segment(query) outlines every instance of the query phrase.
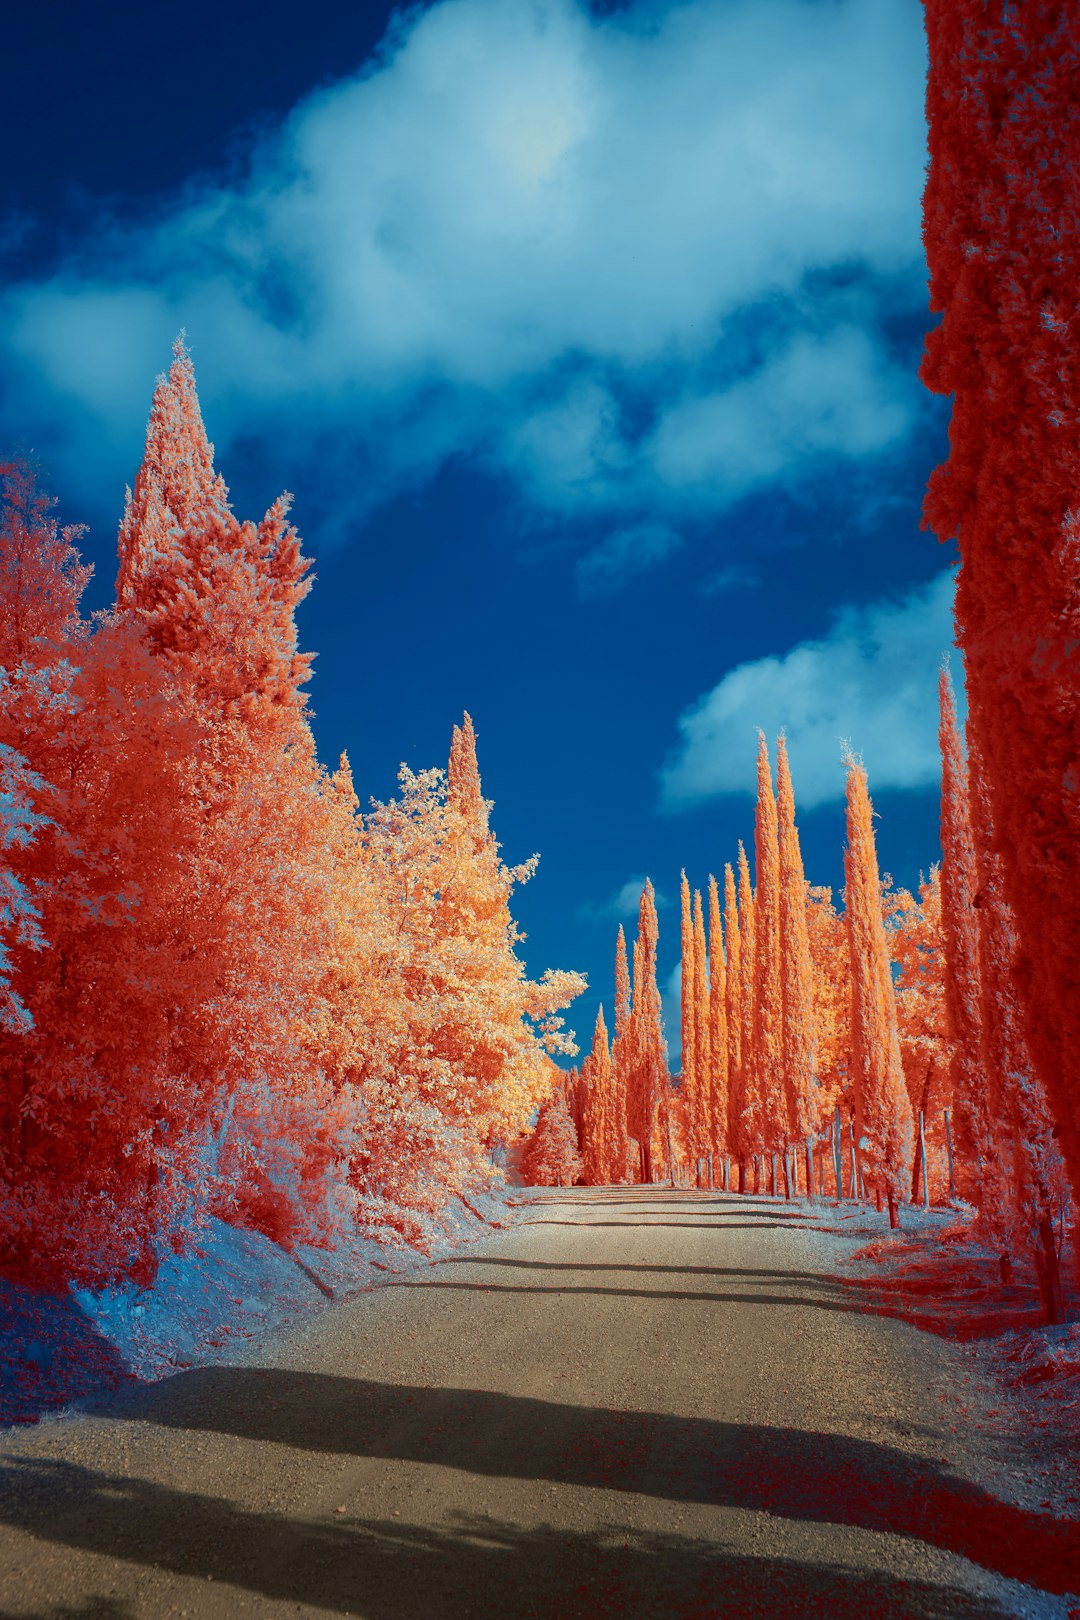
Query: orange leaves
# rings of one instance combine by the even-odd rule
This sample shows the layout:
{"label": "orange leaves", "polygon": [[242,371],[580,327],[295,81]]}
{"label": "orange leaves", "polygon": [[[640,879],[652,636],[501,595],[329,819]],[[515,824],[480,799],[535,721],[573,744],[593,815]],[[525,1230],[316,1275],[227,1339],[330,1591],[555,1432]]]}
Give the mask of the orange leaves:
{"label": "orange leaves", "polygon": [[889,950],[885,932],[871,805],[865,768],[849,756],[847,763],[847,847],[844,854],[847,883],[847,923],[850,952],[851,1044],[856,1133],[861,1139],[866,1178],[887,1193],[892,1213],[907,1191],[913,1144],[912,1111],[903,1075]]}
{"label": "orange leaves", "polygon": [[781,957],[782,953],[780,871],[777,812],[764,733],[759,733],[757,810],[755,824],[755,858],[757,885],[754,900],[754,946],[753,1013],[747,1101],[748,1125],[755,1144],[774,1151],[787,1142],[784,1096]]}
{"label": "orange leaves", "polygon": [[392,1218],[411,1229],[471,1178],[490,1173],[490,1153],[522,1129],[559,1077],[547,1053],[574,1050],[558,1013],[585,985],[580,975],[555,971],[531,982],[520,963],[509,897],[536,865],[504,866],[482,800],[471,719],[454,731],[449,774],[402,772],[400,797],[362,817],[346,759],[332,776],[319,766],[301,695],[311,657],[298,651],[294,611],[309,585],[285,496],[256,525],[234,518],[203,427],[190,362],[181,345],[155,393],[145,455],[120,531],[119,612],[86,624],[77,609],[87,572],[22,470],[9,473],[0,550],[0,781],[9,800],[0,838],[0,896],[8,921],[0,940],[0,1243],[8,1270],[35,1280],[99,1282],[126,1272],[150,1279],[158,1245],[181,1238],[212,1210],[288,1243],[347,1222]]}
{"label": "orange leaves", "polygon": [[780,899],[780,966],[782,1017],[781,1062],[790,1142],[804,1142],[821,1123],[814,1072],[814,1029],[813,974],[807,918],[807,891],[795,814],[795,804],[785,738],[781,734],[777,746],[777,799]]}

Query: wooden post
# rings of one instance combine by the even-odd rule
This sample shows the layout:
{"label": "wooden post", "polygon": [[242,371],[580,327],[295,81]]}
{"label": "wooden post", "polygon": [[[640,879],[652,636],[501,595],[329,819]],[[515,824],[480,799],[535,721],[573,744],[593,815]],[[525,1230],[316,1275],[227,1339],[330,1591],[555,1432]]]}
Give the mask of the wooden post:
{"label": "wooden post", "polygon": [[950,1110],[946,1107],[944,1115],[949,1171],[949,1197],[950,1201],[955,1198],[956,1192],[954,1174],[954,1164],[950,1122]]}
{"label": "wooden post", "polygon": [[919,1154],[920,1158],[923,1188],[923,1208],[929,1210],[930,1204],[924,1118],[924,1112],[919,1110]]}

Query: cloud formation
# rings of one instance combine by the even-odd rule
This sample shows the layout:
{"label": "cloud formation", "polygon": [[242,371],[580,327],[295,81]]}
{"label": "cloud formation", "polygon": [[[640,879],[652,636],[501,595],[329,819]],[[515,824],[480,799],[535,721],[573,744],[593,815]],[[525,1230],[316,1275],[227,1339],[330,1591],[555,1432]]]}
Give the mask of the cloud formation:
{"label": "cloud formation", "polygon": [[[179,326],[189,331],[207,416],[217,442],[262,436],[339,456],[369,501],[430,476],[448,456],[467,454],[513,480],[544,510],[715,510],[749,490],[836,457],[871,457],[901,439],[913,416],[914,382],[893,369],[879,331],[882,307],[921,300],[919,209],[924,141],[921,101],[924,49],[917,11],[905,0],[727,0],[645,1],[600,19],[575,0],[443,0],[398,22],[378,59],[353,77],[312,95],[255,152],[241,181],[198,180],[136,225],[108,222],[54,273],[0,297],[0,356],[21,414],[0,429],[54,423],[53,460],[85,478],[130,473],[155,375]],[[862,317],[815,297],[816,329],[805,330],[806,277],[838,274],[863,287]],[[780,314],[774,337],[746,343],[763,305]]]}
{"label": "cloud formation", "polygon": [[[633,921],[636,925],[642,893],[646,879],[644,875],[631,877],[603,902],[585,902],[578,910],[578,918],[585,921],[615,920],[620,922]],[[668,898],[661,890],[654,890],[657,910],[665,909],[670,903]]]}
{"label": "cloud formation", "polygon": [[954,576],[951,570],[898,600],[842,609],[825,638],[799,644],[782,657],[768,657],[738,665],[679,719],[680,744],[662,775],[663,804],[673,810],[724,794],[754,794],[757,730],[762,728],[771,742],[782,729],[786,731],[797,803],[804,809],[844,797],[844,776],[840,762],[842,741],[848,741],[867,765],[871,790],[931,788],[939,780],[936,673],[942,657],[952,647]]}
{"label": "cloud formation", "polygon": [[583,596],[597,596],[615,592],[630,580],[648,571],[663,561],[684,542],[678,532],[665,525],[653,523],[634,526],[615,531],[579,560],[576,569],[579,588]]}

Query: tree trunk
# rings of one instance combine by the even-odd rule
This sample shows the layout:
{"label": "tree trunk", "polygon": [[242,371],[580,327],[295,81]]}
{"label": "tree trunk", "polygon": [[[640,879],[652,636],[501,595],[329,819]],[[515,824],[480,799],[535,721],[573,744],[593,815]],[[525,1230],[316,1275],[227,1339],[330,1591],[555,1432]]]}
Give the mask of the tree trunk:
{"label": "tree trunk", "polygon": [[954,1163],[950,1121],[950,1109],[944,1109],[944,1116],[949,1172],[949,1198],[951,1202],[956,1196],[954,1173]]}
{"label": "tree trunk", "polygon": [[746,1192],[746,1165],[744,1160],[740,1158],[738,1165],[738,1191],[741,1196]]}
{"label": "tree trunk", "polygon": [[1011,1257],[1008,1252],[1002,1252],[999,1257],[999,1270],[1002,1287],[1012,1286],[1014,1279],[1014,1272]]}
{"label": "tree trunk", "polygon": [[783,1154],[784,1192],[785,1199],[790,1201],[792,1195],[790,1165],[790,1155],[789,1151],[786,1147]]}
{"label": "tree trunk", "polygon": [[833,1154],[837,1204],[843,1201],[841,1126],[840,1106],[838,1102],[835,1108],[833,1124]]}
{"label": "tree trunk", "polygon": [[899,1226],[899,1222],[898,1205],[895,1193],[890,1189],[887,1196],[888,1209],[890,1224],[890,1228],[895,1229]]}
{"label": "tree trunk", "polygon": [[880,1184],[875,1182],[874,1187],[874,1195],[877,1212],[882,1212],[883,1206],[882,1194]]}
{"label": "tree trunk", "polygon": [[813,1145],[811,1140],[807,1139],[805,1146],[806,1186],[806,1193],[808,1200],[813,1200],[815,1195],[814,1182],[814,1170]]}
{"label": "tree trunk", "polygon": [[1037,1271],[1046,1319],[1049,1324],[1059,1324],[1065,1322],[1065,1311],[1059,1258],[1052,1218],[1047,1214],[1040,1218],[1038,1225],[1038,1240],[1035,1254]]}
{"label": "tree trunk", "polygon": [[854,1135],[853,1122],[849,1116],[849,1139],[851,1171],[852,1194],[853,1200],[860,1200],[863,1192],[860,1175]]}
{"label": "tree trunk", "polygon": [[920,1164],[923,1184],[923,1201],[924,1209],[929,1210],[930,1202],[925,1134],[924,1112],[920,1109],[919,1116],[919,1151],[916,1161],[916,1184],[913,1192],[912,1203],[916,1202],[918,1197],[918,1176]]}

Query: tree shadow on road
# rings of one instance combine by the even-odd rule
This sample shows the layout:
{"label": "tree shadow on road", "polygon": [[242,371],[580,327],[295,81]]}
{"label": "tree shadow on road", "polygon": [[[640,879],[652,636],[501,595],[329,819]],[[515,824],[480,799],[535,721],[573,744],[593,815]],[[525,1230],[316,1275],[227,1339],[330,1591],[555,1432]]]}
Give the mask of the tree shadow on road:
{"label": "tree shadow on road", "polygon": [[[510,1620],[614,1620],[625,1615],[658,1620],[720,1620],[725,1617],[827,1616],[911,1620],[948,1615],[957,1620],[993,1620],[1008,1613],[988,1599],[956,1588],[823,1563],[738,1555],[700,1539],[613,1525],[585,1533],[546,1525],[528,1528],[481,1515],[456,1514],[433,1527],[361,1517],[289,1518],[248,1510],[223,1499],[184,1493],[151,1482],[98,1473],[66,1462],[24,1461],[0,1472],[0,1516],[9,1523],[72,1549],[213,1583],[214,1613],[228,1613],[226,1583],[271,1599],[363,1614],[366,1620],[459,1620],[488,1613]],[[20,1620],[52,1620],[100,1611],[52,1608]],[[38,1522],[26,1504],[31,1495],[49,1503],[44,1522]]]}
{"label": "tree shadow on road", "polygon": [[712,1277],[790,1280],[800,1286],[811,1285],[839,1293],[844,1284],[837,1276],[826,1273],[802,1271],[792,1268],[740,1267],[720,1267],[668,1264],[543,1261],[484,1255],[457,1255],[438,1261],[439,1267],[455,1265],[514,1268],[526,1271],[652,1274],[667,1274]]}
{"label": "tree shadow on road", "polygon": [[872,1305],[854,1299],[814,1297],[808,1298],[794,1294],[750,1292],[700,1292],[652,1288],[636,1289],[598,1284],[578,1285],[570,1282],[549,1286],[525,1282],[519,1283],[426,1280],[397,1283],[397,1287],[418,1289],[462,1291],[495,1294],[509,1294],[540,1298],[553,1294],[611,1297],[649,1301],[676,1301],[718,1305],[728,1303],[811,1308],[847,1314],[871,1314]]}
{"label": "tree shadow on road", "polygon": [[216,1367],[184,1373],[154,1387],[120,1395],[108,1403],[109,1413],[182,1429],[205,1430],[322,1452],[432,1464],[480,1475],[599,1488],[675,1501],[754,1510],[795,1521],[836,1524],[904,1535],[967,1558],[998,1574],[1060,1593],[1080,1591],[1080,1526],[1010,1504],[950,1472],[944,1461],[849,1436],[647,1412],[584,1407],[488,1391],[386,1384],[297,1370]]}
{"label": "tree shadow on road", "polygon": [[778,1216],[770,1214],[769,1218],[760,1217],[755,1223],[726,1220],[675,1220],[659,1219],[637,1220],[558,1220],[545,1216],[540,1219],[521,1221],[520,1226],[556,1226],[585,1230],[602,1227],[630,1232],[642,1228],[649,1230],[687,1229],[725,1233],[735,1230],[766,1231],[772,1229],[804,1228],[806,1222],[795,1217]]}

